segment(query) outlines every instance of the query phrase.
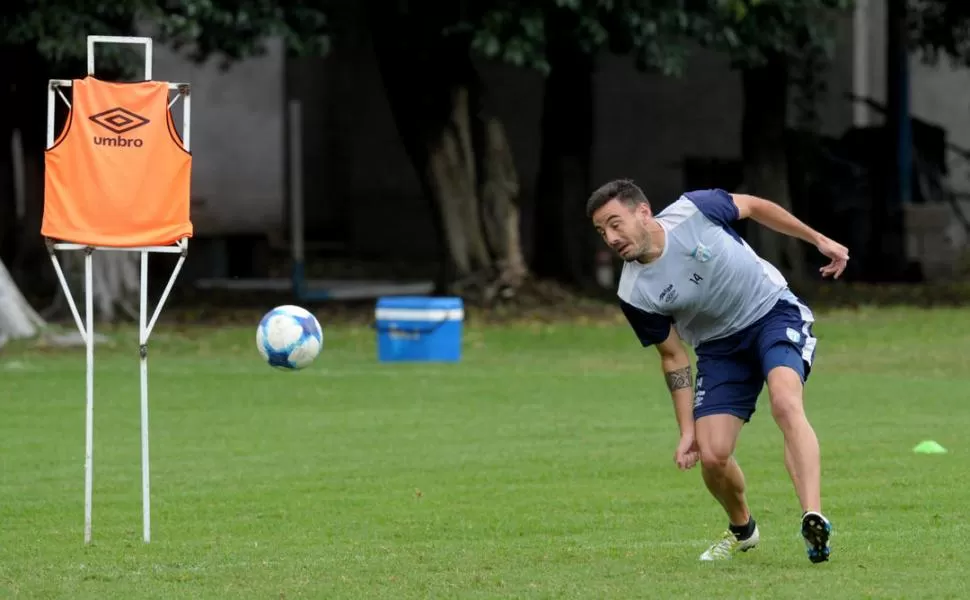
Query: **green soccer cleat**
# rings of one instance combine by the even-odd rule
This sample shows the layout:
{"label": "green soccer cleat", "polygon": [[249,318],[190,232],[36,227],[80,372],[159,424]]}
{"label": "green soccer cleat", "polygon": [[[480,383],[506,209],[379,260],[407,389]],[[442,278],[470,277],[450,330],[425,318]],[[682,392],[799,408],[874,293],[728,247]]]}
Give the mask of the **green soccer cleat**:
{"label": "green soccer cleat", "polygon": [[710,546],[699,558],[702,561],[706,561],[725,560],[730,559],[739,552],[745,552],[756,546],[760,539],[760,534],[756,524],[755,528],[751,536],[744,540],[738,540],[736,536],[729,530],[724,533],[721,539]]}

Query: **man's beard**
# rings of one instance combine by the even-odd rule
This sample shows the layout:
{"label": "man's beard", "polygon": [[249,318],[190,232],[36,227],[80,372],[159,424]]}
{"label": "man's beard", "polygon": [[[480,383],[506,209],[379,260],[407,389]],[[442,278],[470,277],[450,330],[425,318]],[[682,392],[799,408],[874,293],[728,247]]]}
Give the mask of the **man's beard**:
{"label": "man's beard", "polygon": [[638,262],[646,256],[648,250],[651,246],[651,241],[650,236],[645,234],[640,242],[635,244],[635,253],[629,258],[624,259],[626,262],[631,263]]}

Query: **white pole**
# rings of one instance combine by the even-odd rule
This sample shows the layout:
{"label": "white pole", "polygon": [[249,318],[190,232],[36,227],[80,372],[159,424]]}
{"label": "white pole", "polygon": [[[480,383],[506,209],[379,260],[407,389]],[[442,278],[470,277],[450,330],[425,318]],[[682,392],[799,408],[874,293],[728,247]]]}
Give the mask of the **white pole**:
{"label": "white pole", "polygon": [[93,36],[88,36],[86,41],[87,45],[87,75],[94,75],[95,71],[95,51],[94,47],[96,41],[102,41]]}
{"label": "white pole", "polygon": [[152,331],[173,287],[178,275],[184,264],[186,258],[187,246],[187,240],[183,240],[180,244],[184,253],[179,258],[166,286],[163,291],[156,305],[156,307],[144,333],[146,342],[150,337]]}
{"label": "white pole", "polygon": [[85,544],[90,544],[92,537],[92,501],[93,479],[93,436],[94,402],[93,373],[94,365],[94,336],[93,332],[94,324],[93,295],[93,249],[87,249],[85,256],[85,291],[86,331],[85,335],[86,351],[86,415],[85,478],[85,515],[84,538]]}
{"label": "white pole", "polygon": [[55,104],[56,100],[55,95],[54,82],[50,81],[48,88],[47,125],[47,143],[46,147],[49,149],[53,145],[54,139],[55,113]]}
{"label": "white pole", "polygon": [[71,292],[66,277],[55,253],[56,246],[50,250],[50,256],[56,274],[62,289],[79,332],[85,341],[88,339],[86,322],[81,319],[78,309]]}
{"label": "white pole", "polygon": [[186,92],[183,96],[183,135],[182,135],[184,147],[186,151],[191,152],[191,90],[186,88]]}
{"label": "white pole", "polygon": [[869,55],[869,23],[871,12],[868,0],[857,0],[853,17],[853,38],[854,42],[853,55],[853,126],[858,127],[866,127],[869,123],[869,108],[866,102],[869,95],[869,72],[872,68]]}
{"label": "white pole", "polygon": [[144,52],[145,68],[145,80],[150,82],[153,78],[153,42],[151,38],[144,38],[143,42],[145,46]]}
{"label": "white pole", "polygon": [[300,100],[292,99],[289,103],[289,118],[290,192],[290,209],[291,249],[293,264],[293,276],[298,289],[302,288],[305,275],[304,268],[305,255],[304,238],[304,210],[302,148],[302,114]]}
{"label": "white pole", "polygon": [[141,251],[141,273],[140,296],[139,327],[140,381],[141,387],[141,428],[142,462],[143,525],[143,538],[146,543],[150,542],[151,536],[150,513],[150,479],[148,401],[147,322],[148,300],[148,251]]}
{"label": "white pole", "polygon": [[[85,477],[85,512],[84,535],[85,545],[92,542],[93,475],[94,375],[94,289],[93,256],[95,248],[86,245],[67,242],[55,243],[48,241],[48,246],[53,264],[86,345]],[[140,390],[142,461],[143,537],[146,544],[151,538],[148,378],[147,344],[151,330],[184,262],[187,250],[187,240],[182,240],[177,247],[157,246],[138,248],[99,248],[108,251],[138,251],[141,255],[139,330]],[[151,321],[148,320],[148,256],[150,252],[181,254]],[[83,324],[69,289],[66,279],[55,255],[54,250],[81,250],[85,252],[84,270],[85,292],[85,318]],[[88,51],[87,62],[89,75],[95,72],[95,43],[114,43],[143,44],[145,48],[145,80],[152,79],[152,38],[104,36],[87,36]],[[47,148],[54,144],[54,107],[55,83],[69,87],[71,80],[50,80],[48,93]],[[183,139],[186,150],[190,150],[190,97],[187,84],[170,84],[170,90],[185,86],[183,97],[185,118]]]}
{"label": "white pole", "polygon": [[95,73],[95,43],[128,44],[143,45],[145,48],[145,80],[149,82],[152,78],[152,61],[153,55],[152,48],[153,42],[151,37],[127,36],[88,35],[86,39],[87,47],[87,71],[89,76]]}

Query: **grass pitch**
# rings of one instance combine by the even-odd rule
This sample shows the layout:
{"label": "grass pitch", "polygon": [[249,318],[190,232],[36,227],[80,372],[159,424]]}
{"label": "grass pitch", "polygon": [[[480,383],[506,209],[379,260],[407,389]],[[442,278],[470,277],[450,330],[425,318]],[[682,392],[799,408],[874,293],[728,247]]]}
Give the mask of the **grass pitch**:
{"label": "grass pitch", "polygon": [[[967,489],[970,368],[970,315],[966,311],[885,309],[819,314],[817,363],[807,393],[808,412],[822,443],[824,508],[835,528],[831,563],[809,564],[798,532],[799,508],[782,463],[782,440],[764,401],[742,436],[738,453],[763,538],[760,547],[728,563],[700,564],[696,558],[727,524],[696,470],[681,474],[671,462],[678,432],[654,350],[641,350],[625,325],[467,327],[463,362],[453,365],[377,364],[373,330],[326,326],[325,354],[304,373],[280,373],[260,364],[252,329],[198,329],[177,333],[163,322],[155,329],[150,360],[153,542],[142,544],[137,351],[133,330],[114,331],[115,345],[97,348],[93,545],[83,546],[84,357],[81,349],[47,351],[11,345],[0,354],[0,598],[583,598],[970,598],[966,558],[970,553]],[[946,455],[916,455],[911,447],[931,438],[950,450]]]}

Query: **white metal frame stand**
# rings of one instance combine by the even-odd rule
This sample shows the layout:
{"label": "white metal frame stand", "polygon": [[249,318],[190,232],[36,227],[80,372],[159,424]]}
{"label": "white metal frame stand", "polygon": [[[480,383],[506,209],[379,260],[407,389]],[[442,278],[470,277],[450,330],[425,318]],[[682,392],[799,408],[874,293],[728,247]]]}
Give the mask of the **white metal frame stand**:
{"label": "white metal frame stand", "polygon": [[[46,240],[47,248],[54,268],[86,348],[86,398],[84,543],[89,544],[92,538],[93,444],[94,396],[94,323],[92,266],[94,251],[119,251],[140,253],[140,290],[139,335],[143,514],[143,538],[146,543],[151,541],[148,382],[147,344],[150,334],[170,293],[187,256],[188,239],[184,238],[170,246],[128,247],[106,247],[73,243],[68,240]],[[150,253],[179,254],[178,260],[151,317],[148,317],[148,258]],[[55,251],[84,251],[84,276],[85,316],[82,320]],[[148,37],[87,36],[87,73],[92,76],[95,71],[95,43],[144,45],[145,54],[144,71],[146,81],[152,79],[152,39]],[[72,80],[51,79],[48,86],[47,148],[52,147],[55,139],[55,93],[70,107],[70,103],[61,88],[72,87]],[[190,152],[191,116],[190,86],[186,83],[169,83],[169,89],[177,92],[169,104],[169,109],[181,98],[183,102],[183,124],[182,141],[186,150]]]}

